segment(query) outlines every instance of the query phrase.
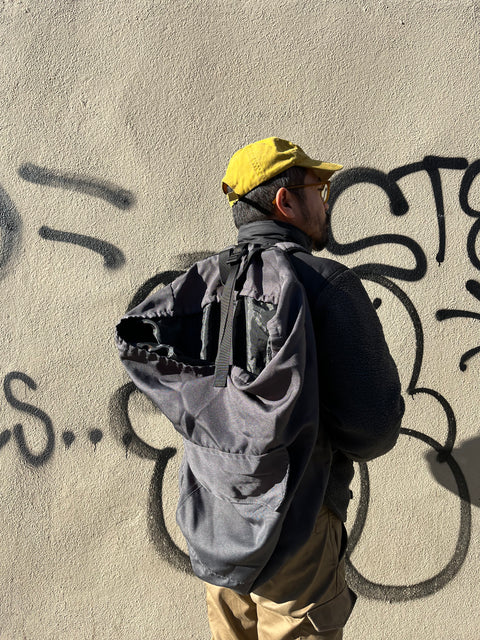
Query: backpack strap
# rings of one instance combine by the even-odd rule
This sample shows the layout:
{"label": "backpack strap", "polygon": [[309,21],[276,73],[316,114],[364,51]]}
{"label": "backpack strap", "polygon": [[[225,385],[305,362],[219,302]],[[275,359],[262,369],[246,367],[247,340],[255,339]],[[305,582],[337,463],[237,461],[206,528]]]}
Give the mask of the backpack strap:
{"label": "backpack strap", "polygon": [[[215,369],[214,387],[226,387],[232,352],[234,307],[234,292],[236,283],[239,277],[245,273],[254,256],[270,246],[263,244],[255,245],[248,252],[248,244],[244,243],[222,251],[219,255],[219,266],[221,282],[225,284],[221,300],[221,311],[219,337]],[[240,271],[242,260],[246,254],[246,258]]]}
{"label": "backpack strap", "polygon": [[220,321],[219,340],[215,368],[214,387],[226,387],[226,383],[229,369],[232,345],[233,323],[234,308],[233,301],[234,290],[242,259],[247,250],[247,245],[236,245],[233,249],[229,249],[221,253],[219,258],[220,264],[220,272],[222,269],[222,261],[224,272],[228,266],[228,272],[221,300],[221,314]]}
{"label": "backpack strap", "polygon": [[225,285],[228,275],[230,268],[228,263],[228,259],[232,254],[233,248],[231,247],[224,250],[219,253],[219,265],[220,279],[222,284]]}

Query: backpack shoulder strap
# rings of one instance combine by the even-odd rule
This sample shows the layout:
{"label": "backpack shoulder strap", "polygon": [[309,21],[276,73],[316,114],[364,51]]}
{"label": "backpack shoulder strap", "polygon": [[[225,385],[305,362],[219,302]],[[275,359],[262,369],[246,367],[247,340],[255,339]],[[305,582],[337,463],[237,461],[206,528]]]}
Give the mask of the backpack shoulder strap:
{"label": "backpack shoulder strap", "polygon": [[224,250],[219,253],[219,265],[220,279],[222,284],[225,285],[228,275],[230,269],[229,267],[228,260],[232,254],[233,250],[233,246]]}
{"label": "backpack shoulder strap", "polygon": [[[253,257],[267,247],[267,245],[255,245],[248,251],[248,244],[240,244],[219,253],[219,267],[221,280],[224,286],[221,302],[219,340],[215,368],[214,387],[226,387],[232,351],[234,307],[233,301],[235,285],[241,274],[245,273]],[[245,255],[247,260],[242,260]]]}
{"label": "backpack shoulder strap", "polygon": [[[225,272],[228,268],[228,274],[225,281],[224,288],[221,300],[221,311],[219,335],[219,340],[215,368],[214,387],[226,387],[226,383],[230,364],[231,348],[232,344],[233,322],[234,311],[233,298],[234,290],[242,259],[247,249],[247,245],[237,245],[231,249],[227,249],[219,255],[220,275],[223,282]],[[224,273],[222,278],[222,264]]]}

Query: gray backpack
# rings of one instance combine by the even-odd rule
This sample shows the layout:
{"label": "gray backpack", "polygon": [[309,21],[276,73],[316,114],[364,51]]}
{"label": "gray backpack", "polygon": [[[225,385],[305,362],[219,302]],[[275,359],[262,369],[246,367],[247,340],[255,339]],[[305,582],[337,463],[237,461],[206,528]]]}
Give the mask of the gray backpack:
{"label": "gray backpack", "polygon": [[264,567],[280,566],[295,549],[278,552],[283,523],[319,437],[319,416],[315,338],[306,293],[291,264],[290,253],[305,249],[289,241],[267,246],[240,245],[197,263],[170,284],[156,292],[122,318],[117,327],[116,341],[124,366],[137,387],[153,401],[183,437],[184,453],[180,475],[180,497],[177,509],[177,521],[186,540],[194,573],[207,582],[246,593],[266,579]]}

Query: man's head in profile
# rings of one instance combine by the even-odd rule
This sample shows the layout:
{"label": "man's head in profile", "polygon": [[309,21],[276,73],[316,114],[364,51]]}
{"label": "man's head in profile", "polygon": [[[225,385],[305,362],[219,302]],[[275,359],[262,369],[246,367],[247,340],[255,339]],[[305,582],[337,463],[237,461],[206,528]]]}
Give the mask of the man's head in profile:
{"label": "man's head in profile", "polygon": [[222,187],[227,196],[232,209],[234,220],[237,227],[256,221],[274,219],[294,226],[300,229],[311,239],[313,249],[322,250],[327,245],[329,224],[328,211],[328,200],[330,189],[330,178],[334,172],[342,168],[342,165],[311,159],[299,146],[274,136],[243,147],[232,156],[222,183]]}

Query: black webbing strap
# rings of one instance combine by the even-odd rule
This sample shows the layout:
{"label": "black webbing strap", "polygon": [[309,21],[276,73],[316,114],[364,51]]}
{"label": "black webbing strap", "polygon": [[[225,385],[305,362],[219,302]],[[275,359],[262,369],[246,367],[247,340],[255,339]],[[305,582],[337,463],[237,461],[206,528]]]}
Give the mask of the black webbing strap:
{"label": "black webbing strap", "polygon": [[233,247],[229,247],[231,248],[226,249],[219,253],[219,269],[221,284],[225,285],[228,274],[230,270],[230,266],[227,262],[228,258],[232,255]]}
{"label": "black webbing strap", "polygon": [[[232,250],[229,257],[225,261],[229,268],[221,300],[221,312],[219,336],[219,340],[215,368],[214,387],[226,387],[232,349],[233,323],[234,308],[233,299],[235,286],[242,258],[247,249],[246,245],[237,245]],[[225,255],[221,257],[225,260]]]}

